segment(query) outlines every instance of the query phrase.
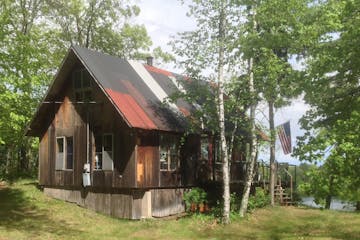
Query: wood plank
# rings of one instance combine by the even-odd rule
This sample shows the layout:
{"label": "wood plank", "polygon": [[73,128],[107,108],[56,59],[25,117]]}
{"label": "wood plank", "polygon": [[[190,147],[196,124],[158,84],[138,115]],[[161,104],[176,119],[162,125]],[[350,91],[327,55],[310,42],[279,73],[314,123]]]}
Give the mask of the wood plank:
{"label": "wood plank", "polygon": [[157,217],[162,217],[180,213],[185,211],[185,206],[183,201],[183,197],[184,189],[153,189],[152,191],[151,189],[152,205],[152,216]]}
{"label": "wood plank", "polygon": [[42,137],[40,140],[39,149],[39,184],[42,185],[48,185],[50,184],[50,180],[49,161],[49,148],[48,150],[49,145],[48,140],[49,142],[48,135],[48,130]]}
{"label": "wood plank", "polygon": [[116,188],[118,187],[133,188],[136,186],[135,183],[135,145],[136,147],[134,134],[129,131],[126,131],[122,129],[118,129],[116,132],[115,150],[114,169],[113,181],[112,186]]}
{"label": "wood plank", "polygon": [[49,158],[48,156],[49,162],[49,168],[50,178],[49,185],[51,185],[55,184],[55,161],[56,155],[55,150],[56,152],[55,139],[55,129],[52,124],[48,130],[49,134],[49,142],[48,140],[49,146],[48,148],[49,152]]}

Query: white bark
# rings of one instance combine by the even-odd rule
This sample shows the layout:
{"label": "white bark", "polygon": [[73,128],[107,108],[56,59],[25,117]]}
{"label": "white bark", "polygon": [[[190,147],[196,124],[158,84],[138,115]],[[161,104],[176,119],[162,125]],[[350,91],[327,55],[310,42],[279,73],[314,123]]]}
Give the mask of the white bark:
{"label": "white bark", "polygon": [[219,92],[218,96],[219,104],[219,126],[220,132],[221,154],[222,159],[223,187],[223,198],[224,202],[223,217],[223,223],[228,224],[230,221],[230,189],[229,166],[227,144],[225,134],[224,97],[224,47],[225,25],[225,19],[224,4],[222,1],[222,8],[220,13],[219,26],[219,55],[218,72]]}
{"label": "white bark", "polygon": [[[254,75],[253,68],[253,63],[254,59],[250,58],[248,62],[249,82],[249,92],[251,97],[250,114],[250,137],[251,141],[250,150],[250,159],[246,158],[247,164],[246,178],[245,182],[239,214],[242,218],[246,214],[247,210],[250,191],[253,179],[254,171],[254,167],[256,162],[257,146],[257,139],[256,132],[255,117],[256,103],[254,99],[255,95]],[[253,14],[253,30],[256,31],[257,24],[255,18],[255,11]]]}
{"label": "white bark", "polygon": [[269,106],[269,115],[270,135],[270,179],[269,190],[271,198],[271,205],[274,206],[275,204],[275,198],[274,194],[275,188],[276,175],[275,156],[275,136],[274,117],[274,103],[271,101],[268,102]]}
{"label": "white bark", "polygon": [[[251,187],[254,175],[254,168],[256,160],[257,146],[257,139],[256,132],[255,117],[256,103],[252,102],[250,108],[250,136],[251,140],[250,153],[250,159],[246,159],[247,163],[246,178],[240,209],[240,216],[243,217],[247,211],[248,203],[250,192]],[[249,63],[249,90],[252,97],[253,98],[255,91],[254,85],[253,66],[253,58],[250,58]]]}

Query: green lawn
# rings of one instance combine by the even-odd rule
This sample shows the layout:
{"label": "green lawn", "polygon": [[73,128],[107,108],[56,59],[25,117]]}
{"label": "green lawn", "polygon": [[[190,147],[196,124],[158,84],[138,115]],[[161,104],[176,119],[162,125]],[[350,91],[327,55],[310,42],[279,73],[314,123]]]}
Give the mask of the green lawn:
{"label": "green lawn", "polygon": [[28,180],[16,182],[10,186],[0,187],[0,240],[9,239],[360,239],[360,214],[331,211],[324,211],[305,208],[286,207],[264,208],[256,211],[243,220],[236,219],[229,225],[225,226],[218,224],[211,217],[201,216],[190,216],[179,219],[134,221],[115,219],[80,207],[76,205],[49,198],[36,188],[36,182]]}

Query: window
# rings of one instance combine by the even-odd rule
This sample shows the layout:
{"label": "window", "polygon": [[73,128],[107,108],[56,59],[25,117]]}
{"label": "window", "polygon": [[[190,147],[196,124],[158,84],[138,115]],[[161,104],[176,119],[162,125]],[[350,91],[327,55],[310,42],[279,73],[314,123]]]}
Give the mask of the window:
{"label": "window", "polygon": [[178,137],[174,136],[167,135],[164,135],[160,136],[160,170],[163,171],[173,171],[177,168],[179,160],[179,149],[178,144],[179,146],[179,141]]}
{"label": "window", "polygon": [[91,76],[87,70],[83,69],[79,70],[73,71],[72,78],[74,88],[75,100],[78,101],[93,101]]}
{"label": "window", "polygon": [[94,169],[102,169],[102,136],[96,136],[95,139],[95,158]]}
{"label": "window", "polygon": [[113,141],[113,135],[111,134],[105,134],[101,135],[95,136],[95,152],[94,169],[99,170],[113,170],[113,150],[114,146]]}
{"label": "window", "polygon": [[200,159],[201,161],[205,160],[208,161],[209,159],[209,139],[207,137],[203,137],[201,138],[200,151],[201,156]]}
{"label": "window", "polygon": [[68,170],[72,170],[73,168],[73,138],[71,137],[67,137],[61,136],[63,137],[57,137],[56,140],[56,160],[55,169],[58,170],[64,170],[64,169]]}

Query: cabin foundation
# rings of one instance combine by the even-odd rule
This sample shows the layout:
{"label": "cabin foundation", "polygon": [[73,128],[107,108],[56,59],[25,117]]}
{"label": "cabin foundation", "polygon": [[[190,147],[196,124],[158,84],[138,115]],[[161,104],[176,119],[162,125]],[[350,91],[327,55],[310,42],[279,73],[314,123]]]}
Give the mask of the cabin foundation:
{"label": "cabin foundation", "polygon": [[117,192],[112,190],[112,192],[96,192],[96,190],[80,189],[74,190],[45,187],[44,192],[47,196],[73,203],[86,208],[115,217],[129,219],[139,219],[157,217],[161,217],[178,214],[185,211],[185,206],[182,199],[183,197],[184,189],[163,189],[139,190],[135,189],[125,190],[122,189]]}

